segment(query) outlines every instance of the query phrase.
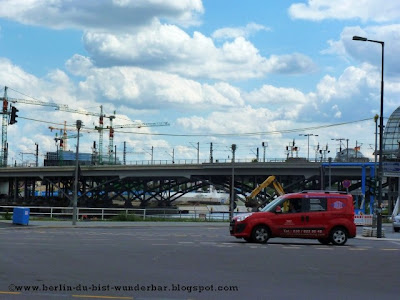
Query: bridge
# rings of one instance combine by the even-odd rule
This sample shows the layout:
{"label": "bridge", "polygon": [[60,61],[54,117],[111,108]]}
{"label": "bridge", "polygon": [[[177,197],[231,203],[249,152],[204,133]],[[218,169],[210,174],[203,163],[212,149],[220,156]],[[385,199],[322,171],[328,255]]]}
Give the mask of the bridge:
{"label": "bridge", "polygon": [[[375,173],[375,163],[326,163],[318,162],[251,162],[219,163],[148,165],[104,165],[80,166],[79,171],[78,205],[88,207],[112,207],[116,199],[126,207],[132,207],[132,201],[140,201],[140,207],[147,207],[151,205],[161,207],[169,207],[174,205],[174,201],[189,192],[206,189],[211,185],[218,189],[229,193],[231,189],[232,175],[233,173],[235,194],[244,196],[249,193],[269,176],[274,175],[283,186],[286,192],[292,192],[307,189],[328,189],[332,186],[339,190],[346,190],[341,183],[345,180],[350,180],[352,184],[349,189],[361,191],[362,196],[368,195],[367,184],[369,177],[373,177]],[[66,206],[71,205],[71,200],[73,193],[75,166],[48,166],[46,167],[18,167],[0,168],[0,176],[1,204],[6,205],[45,205]],[[259,195],[265,198],[270,196],[266,190]]]}

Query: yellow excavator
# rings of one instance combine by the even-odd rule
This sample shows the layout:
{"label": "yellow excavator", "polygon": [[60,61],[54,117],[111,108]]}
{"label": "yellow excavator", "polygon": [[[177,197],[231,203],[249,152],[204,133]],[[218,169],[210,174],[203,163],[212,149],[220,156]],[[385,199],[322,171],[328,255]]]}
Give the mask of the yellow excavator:
{"label": "yellow excavator", "polygon": [[280,183],[276,180],[275,176],[269,176],[266,180],[254,189],[249,196],[246,197],[245,207],[255,207],[257,208],[263,204],[261,203],[254,198],[261,192],[261,191],[272,183],[277,195],[281,196],[285,194],[283,188]]}

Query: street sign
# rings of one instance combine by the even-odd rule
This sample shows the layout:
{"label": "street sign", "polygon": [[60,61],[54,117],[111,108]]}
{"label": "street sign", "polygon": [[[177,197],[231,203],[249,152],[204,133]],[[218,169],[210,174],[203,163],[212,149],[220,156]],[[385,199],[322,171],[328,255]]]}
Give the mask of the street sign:
{"label": "street sign", "polygon": [[347,180],[344,180],[343,179],[342,184],[344,188],[349,188],[351,185],[351,181],[346,179]]}

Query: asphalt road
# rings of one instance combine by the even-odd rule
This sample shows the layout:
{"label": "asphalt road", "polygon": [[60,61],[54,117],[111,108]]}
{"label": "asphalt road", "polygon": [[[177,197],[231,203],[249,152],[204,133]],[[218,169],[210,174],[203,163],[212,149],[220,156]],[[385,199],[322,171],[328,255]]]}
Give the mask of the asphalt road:
{"label": "asphalt road", "polygon": [[267,245],[250,244],[229,236],[228,225],[210,224],[196,225],[163,223],[157,225],[142,225],[131,227],[33,227],[22,227],[4,226],[0,231],[0,299],[199,299],[396,299],[400,296],[398,269],[400,257],[400,239],[351,239],[344,247],[324,246],[313,240],[287,239],[271,239]]}

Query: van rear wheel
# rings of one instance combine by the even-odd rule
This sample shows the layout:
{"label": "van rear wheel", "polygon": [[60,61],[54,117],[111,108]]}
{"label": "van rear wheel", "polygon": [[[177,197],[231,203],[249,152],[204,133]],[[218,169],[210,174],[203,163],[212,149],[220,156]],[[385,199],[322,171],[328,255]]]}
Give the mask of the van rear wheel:
{"label": "van rear wheel", "polygon": [[270,237],[269,228],[263,225],[259,225],[255,227],[252,232],[252,240],[255,242],[265,244],[263,243],[267,243],[267,242]]}
{"label": "van rear wheel", "polygon": [[331,242],[335,245],[342,246],[347,242],[348,235],[346,230],[344,228],[340,227],[336,227],[331,231],[330,238]]}

